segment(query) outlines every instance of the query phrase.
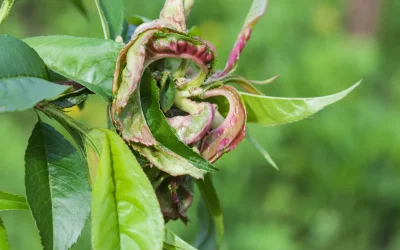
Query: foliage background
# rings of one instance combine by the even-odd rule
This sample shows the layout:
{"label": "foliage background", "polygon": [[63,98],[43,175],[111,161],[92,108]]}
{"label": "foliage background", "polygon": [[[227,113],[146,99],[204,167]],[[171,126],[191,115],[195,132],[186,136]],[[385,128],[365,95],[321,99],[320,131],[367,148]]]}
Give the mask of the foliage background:
{"label": "foliage background", "polygon": [[[249,132],[260,141],[271,154],[280,167],[279,172],[270,167],[258,152],[245,141],[233,152],[222,158],[216,165],[221,169],[214,179],[225,213],[226,235],[224,249],[259,249],[294,250],[306,249],[353,250],[400,249],[400,147],[399,85],[400,81],[400,18],[400,2],[396,0],[376,0],[374,16],[368,16],[366,20],[374,20],[375,26],[362,33],[351,24],[364,19],[366,5],[356,0],[317,0],[301,1],[285,0],[275,1],[271,0],[266,15],[257,26],[241,60],[238,72],[252,79],[265,79],[278,74],[282,77],[272,85],[261,88],[265,93],[272,96],[301,97],[325,95],[340,91],[363,78],[363,84],[345,99],[308,120],[279,127],[266,128],[249,125]],[[23,38],[30,36],[60,34],[102,38],[102,32],[93,1],[83,0],[88,12],[88,18],[83,17],[67,0],[18,0],[7,21],[0,27],[0,32]],[[219,53],[219,65],[222,69],[251,2],[243,0],[197,0],[188,25],[198,25],[203,32],[203,37],[215,44]],[[0,115],[0,190],[24,194],[24,152],[36,118],[33,111]],[[1,214],[7,226],[12,249],[40,249],[40,240],[29,212],[10,212]],[[72,109],[69,114],[94,127],[106,127],[105,104],[101,99],[91,97],[83,112]],[[162,7],[163,0],[126,0],[126,17],[137,14],[155,19]],[[189,213],[192,220],[187,227],[175,222],[169,226],[189,242],[193,241],[197,225],[197,201]],[[87,230],[73,249],[89,249],[90,243]]]}

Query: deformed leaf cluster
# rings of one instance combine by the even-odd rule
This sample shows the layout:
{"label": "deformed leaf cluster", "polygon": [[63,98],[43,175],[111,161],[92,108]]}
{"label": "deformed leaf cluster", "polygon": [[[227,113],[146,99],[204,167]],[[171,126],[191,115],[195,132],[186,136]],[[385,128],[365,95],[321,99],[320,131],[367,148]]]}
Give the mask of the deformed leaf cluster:
{"label": "deformed leaf cluster", "polygon": [[[111,104],[117,98],[112,88],[112,80],[119,77],[119,72],[115,75],[115,66],[121,52],[126,49],[121,42],[128,42],[133,31],[149,24],[149,19],[135,17],[131,23],[124,21],[124,6],[121,0],[95,0],[103,27],[105,39],[84,38],[67,36],[49,36],[35,37],[22,40],[6,35],[0,35],[0,113],[34,109],[41,114],[29,140],[25,158],[25,173],[26,197],[0,192],[0,211],[30,210],[38,228],[44,249],[69,249],[75,244],[91,214],[92,249],[196,249],[165,228],[162,211],[155,190],[165,178],[172,177],[159,169],[142,168],[152,163],[131,148],[138,149],[121,139],[121,134],[105,129],[89,129],[67,115],[64,109],[84,104],[89,93],[99,95]],[[183,142],[169,122],[165,114],[175,108],[178,88],[170,72],[163,72],[159,87],[150,71],[144,67],[138,87],[143,120],[158,144],[164,151],[179,157],[196,168],[198,176],[205,178],[196,181],[202,197],[200,209],[200,229],[195,245],[200,249],[218,249],[222,246],[224,230],[222,209],[209,172],[216,172],[210,162]],[[224,70],[215,72],[202,65],[206,74],[198,76],[206,86],[205,91],[216,89],[225,84],[236,83],[249,93],[240,92],[238,96],[246,111],[246,122],[268,126],[274,126],[301,120],[342,99],[356,87],[359,83],[337,94],[314,98],[284,98],[264,96],[245,78],[231,75],[238,62],[239,56],[249,38],[255,24],[264,13],[267,0],[254,0],[249,14]],[[203,43],[187,35],[185,19],[193,6],[193,0],[167,0],[159,20],[154,21],[158,36],[169,39],[175,35],[170,31],[176,29],[176,36],[199,46]],[[208,100],[217,107],[222,119],[228,116],[232,104],[224,96],[213,96]],[[58,122],[72,138],[72,143],[49,124],[43,121],[44,116]],[[0,249],[9,250],[4,222],[0,219]],[[13,0],[5,0],[0,9],[0,24],[8,16]],[[253,138],[254,143],[272,165],[276,166],[271,157]],[[84,4],[79,0],[70,0],[85,16]],[[196,95],[197,101],[203,97],[204,92]],[[151,147],[144,147],[143,150],[152,151]],[[161,179],[153,183],[153,176]]]}

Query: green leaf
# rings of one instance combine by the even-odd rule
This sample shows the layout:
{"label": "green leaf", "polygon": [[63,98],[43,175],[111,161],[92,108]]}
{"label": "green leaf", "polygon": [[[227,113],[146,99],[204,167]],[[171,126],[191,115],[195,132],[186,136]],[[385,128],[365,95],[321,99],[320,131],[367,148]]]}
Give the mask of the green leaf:
{"label": "green leaf", "polygon": [[68,89],[68,86],[64,86],[53,84],[44,80],[38,78],[28,77],[15,77],[8,79],[0,79],[0,112],[7,112],[20,111],[31,108],[36,104],[43,100],[52,99],[61,94]]}
{"label": "green leaf", "polygon": [[197,183],[202,196],[202,201],[205,203],[199,207],[200,216],[200,229],[196,239],[196,246],[200,249],[219,249],[222,245],[224,234],[224,227],[222,210],[220,204],[219,198],[213,185],[211,175],[207,174],[203,180],[198,180]]}
{"label": "green leaf", "polygon": [[88,18],[87,12],[85,6],[83,4],[83,0],[70,0],[73,5],[87,18]]}
{"label": "green leaf", "polygon": [[8,242],[7,235],[5,227],[1,218],[0,219],[0,249],[3,250],[9,250],[9,246]]}
{"label": "green leaf", "polygon": [[164,249],[173,250],[195,250],[197,249],[184,241],[168,229],[166,227],[165,232],[164,245]]}
{"label": "green leaf", "polygon": [[6,35],[0,35],[0,112],[5,112],[18,111],[31,108],[39,102],[45,99],[52,99],[65,91],[69,87],[53,84],[47,81],[49,77],[46,67],[43,61],[35,51],[19,39]]}
{"label": "green leaf", "polygon": [[248,131],[247,130],[246,136],[249,141],[263,156],[268,163],[272,165],[275,169],[279,171],[279,169],[278,167],[270,155],[259,143],[255,138],[250,135]]}
{"label": "green leaf", "polygon": [[25,158],[25,180],[27,199],[41,236],[43,246],[45,250],[56,249],[69,249],[77,240],[85,224],[90,212],[90,189],[87,177],[87,169],[86,164],[75,149],[65,138],[49,125],[39,120],[34,129],[28,143]]}
{"label": "green leaf", "polygon": [[124,0],[99,0],[100,6],[105,17],[107,21],[109,31],[110,35],[110,39],[115,40],[117,36],[121,35],[123,30],[124,16]]}
{"label": "green leaf", "polygon": [[67,36],[44,36],[40,37],[34,37],[23,40],[34,48],[39,54],[49,68],[59,74],[79,83],[109,101],[112,101],[112,83],[116,60],[119,53],[123,46],[122,44],[109,40],[89,38],[83,38]]}
{"label": "green leaf", "polygon": [[176,92],[175,84],[172,78],[169,74],[165,74],[161,80],[160,100],[161,109],[165,112],[166,112],[171,108],[174,103]]}
{"label": "green leaf", "polygon": [[360,84],[359,82],[344,91],[331,95],[322,97],[310,98],[286,98],[263,96],[256,95],[245,93],[241,93],[241,97],[246,107],[247,113],[247,121],[250,122],[268,126],[278,125],[298,121],[306,118],[325,108],[325,107],[341,100]]}
{"label": "green leaf", "polygon": [[65,108],[69,108],[74,106],[78,106],[87,100],[88,94],[91,92],[84,88],[71,93],[65,94],[67,95],[62,96],[51,102],[53,104],[63,109]]}
{"label": "green leaf", "polygon": [[156,83],[150,72],[147,69],[142,76],[142,83],[140,85],[140,96],[142,104],[142,109],[148,126],[153,136],[162,146],[184,158],[197,168],[211,172],[215,172],[217,170],[208,161],[188,147],[187,145],[180,141],[174,130],[170,126],[159,106],[159,95]]}
{"label": "green leaf", "polygon": [[0,46],[1,50],[0,65],[0,79],[10,78],[15,77],[23,76],[24,77],[33,77],[48,80],[49,76],[45,65],[43,61],[37,53],[30,47],[25,43],[18,39],[8,35],[0,35]]}
{"label": "green leaf", "polygon": [[92,241],[93,249],[153,249],[157,250],[162,248],[164,236],[164,222],[156,195],[150,182],[129,148],[121,138],[115,133],[109,130],[93,130],[90,135],[98,140],[97,143],[101,152],[96,171],[96,175],[92,185],[93,189],[92,204]]}
{"label": "green leaf", "polygon": [[26,202],[26,198],[22,196],[8,193],[0,191],[0,211],[9,210],[25,210],[29,209],[28,205]]}
{"label": "green leaf", "polygon": [[0,8],[0,24],[6,19],[10,12],[14,2],[14,0],[3,0],[3,2]]}

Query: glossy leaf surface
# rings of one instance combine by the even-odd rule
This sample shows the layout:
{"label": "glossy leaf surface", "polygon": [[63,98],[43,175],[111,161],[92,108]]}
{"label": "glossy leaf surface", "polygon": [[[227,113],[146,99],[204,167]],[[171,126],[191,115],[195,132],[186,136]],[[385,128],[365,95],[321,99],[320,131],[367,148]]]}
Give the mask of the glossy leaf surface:
{"label": "glossy leaf surface", "polygon": [[151,184],[132,152],[122,139],[114,132],[107,130],[93,130],[89,135],[97,140],[98,147],[101,151],[96,171],[95,181],[92,185],[93,189],[92,204],[92,241],[93,249],[153,249],[155,250],[162,249],[164,234],[164,222],[158,202]]}
{"label": "glossy leaf surface", "polygon": [[27,199],[41,236],[43,246],[45,250],[56,249],[68,249],[76,242],[85,224],[90,212],[90,188],[88,183],[87,166],[73,146],[59,133],[49,125],[39,120],[35,127],[29,140],[25,156],[25,180]]}
{"label": "glossy leaf surface", "polygon": [[143,113],[152,134],[161,145],[184,158],[197,168],[212,172],[216,170],[208,161],[191,149],[179,139],[175,132],[170,126],[159,105],[159,95],[155,80],[154,80],[149,71],[145,71],[142,77],[143,84],[141,84],[140,90]]}
{"label": "glossy leaf surface", "polygon": [[119,52],[122,48],[122,44],[109,40],[89,38],[84,38],[68,36],[44,36],[28,38],[24,40],[37,51],[49,68],[57,73],[81,84],[97,94],[110,101],[113,98],[111,92],[113,75],[115,67],[115,63]]}
{"label": "glossy leaf surface", "polygon": [[0,216],[0,249],[3,250],[9,250],[9,246],[7,236],[6,229],[2,220]]}
{"label": "glossy leaf surface", "polygon": [[327,106],[332,104],[342,99],[360,84],[360,82],[341,92],[332,95],[312,98],[284,98],[253,95],[254,94],[241,93],[241,97],[246,107],[248,117],[247,121],[250,122],[268,126],[278,125],[298,121],[306,118],[314,114]]}
{"label": "glossy leaf surface", "polygon": [[8,193],[0,191],[0,211],[9,210],[25,210],[29,209],[28,205],[26,201],[26,198],[22,196]]}
{"label": "glossy leaf surface", "polygon": [[5,112],[18,111],[30,108],[39,102],[45,99],[52,99],[65,91],[69,87],[53,84],[47,81],[49,77],[46,67],[43,61],[35,51],[19,39],[6,35],[0,35],[0,112]]}

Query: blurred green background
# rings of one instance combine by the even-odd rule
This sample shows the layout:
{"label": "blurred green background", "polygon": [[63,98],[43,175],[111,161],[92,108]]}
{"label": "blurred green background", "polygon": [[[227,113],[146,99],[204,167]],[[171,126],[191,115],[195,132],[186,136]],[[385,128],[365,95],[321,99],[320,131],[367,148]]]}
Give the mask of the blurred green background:
{"label": "blurred green background", "polygon": [[[281,78],[271,85],[260,88],[267,96],[306,97],[325,95],[343,90],[363,78],[362,85],[342,101],[307,120],[279,127],[266,128],[250,125],[248,129],[270,153],[280,168],[280,172],[273,169],[247,141],[240,144],[237,149],[226,155],[216,165],[221,169],[214,179],[225,214],[226,238],[223,249],[321,250],[400,250],[400,117],[399,113],[400,95],[400,0],[310,0],[306,1],[270,0],[267,13],[257,26],[242,56],[237,72],[251,79],[265,79],[279,74]],[[101,26],[92,0],[83,0],[88,12],[88,18],[83,17],[67,0],[17,0],[11,15],[0,28],[0,32],[23,38],[30,36],[61,34],[102,38]],[[203,38],[215,44],[219,54],[219,69],[223,66],[250,6],[251,0],[197,0],[188,25],[198,25],[203,33]],[[34,111],[0,115],[0,190],[24,194],[24,152],[36,118]],[[9,212],[1,214],[9,231],[11,249],[32,250],[40,249],[39,236],[29,212]],[[106,127],[105,103],[98,98],[91,97],[84,111],[71,110],[71,115],[94,127]],[[136,14],[155,19],[162,7],[164,0],[126,0],[126,18]],[[179,222],[170,223],[171,228],[189,242],[193,242],[197,226],[197,200],[189,213],[191,221],[186,228]],[[90,249],[89,228],[73,249]]]}

